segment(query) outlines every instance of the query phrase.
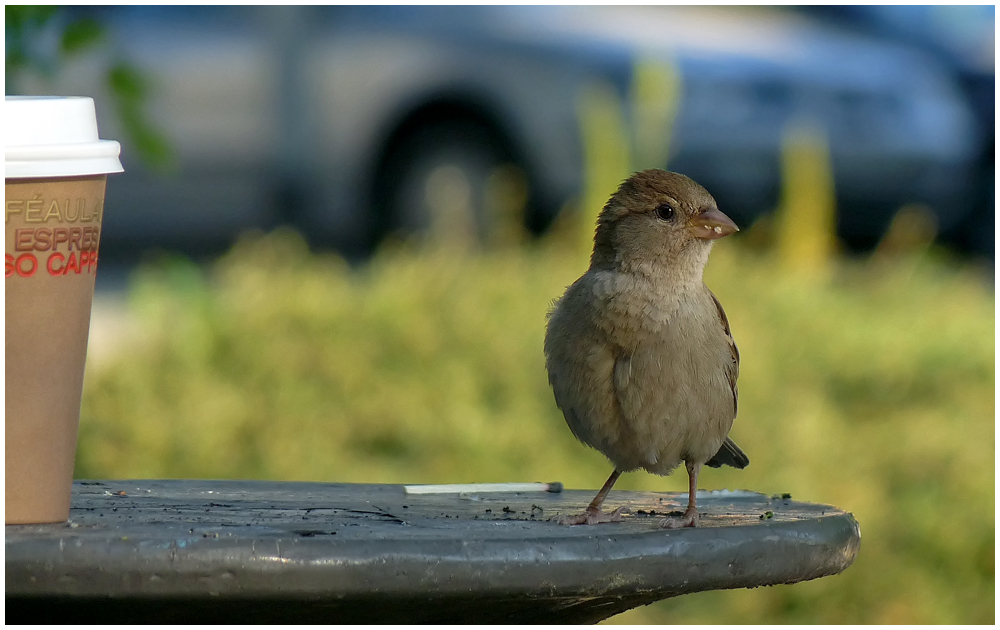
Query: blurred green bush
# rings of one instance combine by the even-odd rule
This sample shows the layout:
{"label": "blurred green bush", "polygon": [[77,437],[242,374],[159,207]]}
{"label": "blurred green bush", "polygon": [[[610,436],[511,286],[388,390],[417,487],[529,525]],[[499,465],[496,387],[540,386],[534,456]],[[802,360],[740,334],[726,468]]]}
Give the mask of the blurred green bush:
{"label": "blurred green bush", "polygon": [[[75,476],[86,478],[182,477],[411,483],[559,480],[574,488],[597,488],[610,470],[602,456],[574,441],[554,403],[541,356],[545,314],[553,299],[586,268],[587,256],[556,235],[527,246],[464,254],[397,244],[386,248],[355,270],[333,254],[313,254],[294,231],[247,235],[208,271],[179,258],[141,267],[133,276],[128,299],[144,335],[117,358],[87,369]],[[747,470],[710,470],[700,478],[704,488],[747,488],[767,493],[790,492],[796,499],[834,504],[857,515],[864,536],[857,562],[841,575],[796,585],[697,594],[669,600],[615,617],[629,623],[991,623],[994,615],[994,297],[983,276],[936,253],[837,261],[831,277],[822,283],[783,271],[773,258],[728,238],[713,253],[705,279],[725,306],[742,355],[740,412],[732,434],[753,460]],[[618,488],[684,492],[685,478],[625,474]]]}

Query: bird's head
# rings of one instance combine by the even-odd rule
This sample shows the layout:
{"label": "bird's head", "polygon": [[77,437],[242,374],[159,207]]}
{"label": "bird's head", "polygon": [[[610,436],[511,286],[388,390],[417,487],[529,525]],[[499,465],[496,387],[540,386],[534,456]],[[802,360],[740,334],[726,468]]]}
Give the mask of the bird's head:
{"label": "bird's head", "polygon": [[738,231],[736,224],[719,210],[714,199],[703,187],[684,175],[657,169],[636,172],[621,184],[599,215],[591,267],[615,268],[622,271],[685,274],[696,269],[699,281],[713,241]]}

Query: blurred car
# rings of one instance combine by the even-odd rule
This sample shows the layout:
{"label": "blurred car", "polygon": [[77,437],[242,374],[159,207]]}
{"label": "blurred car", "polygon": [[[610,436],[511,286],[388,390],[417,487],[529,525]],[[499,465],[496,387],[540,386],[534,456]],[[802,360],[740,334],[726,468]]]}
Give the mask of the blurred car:
{"label": "blurred car", "polygon": [[995,251],[995,5],[845,5],[825,6],[813,5],[801,9],[824,20],[868,35],[922,49],[943,63],[956,78],[976,117],[983,140],[972,175],[972,209],[965,220],[944,231],[943,238],[965,251],[994,258]]}
{"label": "blurred car", "polygon": [[[790,121],[805,117],[821,125],[828,137],[838,200],[840,236],[855,247],[873,246],[901,204],[918,201],[932,207],[943,229],[960,224],[970,209],[970,174],[984,142],[967,100],[946,67],[932,56],[906,46],[854,34],[787,11],[666,7],[170,6],[73,7],[105,23],[110,42],[102,54],[77,61],[47,90],[96,96],[103,136],[123,140],[124,173],[109,184],[103,248],[106,255],[154,244],[186,250],[223,246],[241,229],[293,222],[314,242],[363,255],[390,232],[427,229],[435,202],[428,184],[447,182],[473,213],[480,236],[490,229],[495,174],[505,172],[507,189],[523,200],[525,225],[541,232],[566,203],[580,199],[584,181],[583,151],[578,114],[582,90],[598,81],[611,87],[625,103],[639,59],[661,59],[681,75],[681,99],[663,166],[686,174],[705,185],[740,225],[748,225],[779,202],[781,138]],[[143,167],[106,100],[101,70],[112,55],[141,67],[155,88],[148,112],[176,151],[178,167],[168,175]]]}

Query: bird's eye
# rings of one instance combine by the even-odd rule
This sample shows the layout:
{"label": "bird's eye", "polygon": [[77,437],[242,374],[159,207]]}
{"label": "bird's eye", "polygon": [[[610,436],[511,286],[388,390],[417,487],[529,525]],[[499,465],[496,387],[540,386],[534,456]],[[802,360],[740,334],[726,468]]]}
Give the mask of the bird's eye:
{"label": "bird's eye", "polygon": [[659,219],[665,221],[672,221],[674,214],[674,209],[668,204],[661,204],[657,206],[654,212]]}

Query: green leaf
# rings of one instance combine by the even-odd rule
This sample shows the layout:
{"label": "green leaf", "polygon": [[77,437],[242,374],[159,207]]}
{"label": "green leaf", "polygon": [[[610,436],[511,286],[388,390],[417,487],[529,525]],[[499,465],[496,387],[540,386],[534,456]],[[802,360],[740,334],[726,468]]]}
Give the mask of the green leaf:
{"label": "green leaf", "polygon": [[54,6],[36,5],[5,5],[5,28],[9,33],[12,32],[19,34],[29,25],[36,26],[44,24],[56,14],[58,8]]}
{"label": "green leaf", "polygon": [[73,54],[81,51],[100,41],[104,34],[103,27],[95,20],[91,18],[82,18],[69,23],[63,33],[60,47],[62,54],[67,55]]}
{"label": "green leaf", "polygon": [[115,97],[121,102],[135,103],[145,98],[148,90],[144,79],[138,71],[126,63],[120,63],[110,70],[108,76],[108,83]]}
{"label": "green leaf", "polygon": [[108,76],[108,84],[125,131],[143,162],[155,169],[164,170],[172,166],[174,157],[169,143],[164,135],[155,129],[145,114],[145,105],[150,92],[148,82],[138,70],[126,63],[119,63],[110,70]]}

